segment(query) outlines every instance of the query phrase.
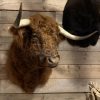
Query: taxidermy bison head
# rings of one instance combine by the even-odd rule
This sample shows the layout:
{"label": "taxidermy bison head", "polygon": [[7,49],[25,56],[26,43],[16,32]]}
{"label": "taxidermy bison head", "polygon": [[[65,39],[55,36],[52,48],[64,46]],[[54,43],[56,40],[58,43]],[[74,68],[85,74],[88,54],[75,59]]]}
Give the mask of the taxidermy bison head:
{"label": "taxidermy bison head", "polygon": [[37,57],[39,64],[42,66],[54,67],[57,66],[57,65],[59,61],[59,55],[57,49],[58,44],[59,42],[59,38],[60,40],[59,35],[60,31],[57,24],[52,18],[38,14],[35,15],[30,17],[29,19],[21,19],[21,8],[19,12],[19,13],[13,26],[10,28],[10,32],[13,34],[14,38],[14,42],[16,43],[17,47],[18,47],[24,52],[25,52],[26,55],[30,55],[31,57],[35,58]]}
{"label": "taxidermy bison head", "polygon": [[37,58],[39,63],[41,66],[56,67],[59,61],[59,55],[57,49],[57,47],[60,41],[60,34],[61,34],[66,37],[73,40],[82,40],[89,37],[95,33],[90,34],[86,36],[79,36],[73,35],[66,31],[55,22],[52,18],[38,14],[35,15],[30,17],[29,19],[21,19],[22,7],[20,7],[19,13],[12,27],[10,27],[9,31],[13,34],[14,40],[14,45],[15,45],[22,50],[23,53],[25,53],[25,55],[29,55],[34,58],[38,57]]}
{"label": "taxidermy bison head", "polygon": [[73,45],[77,45],[82,47],[86,47],[90,45],[95,45],[97,42],[99,36],[98,27],[98,23],[100,22],[99,19],[99,13],[98,9],[96,5],[96,1],[94,0],[68,0],[68,1],[65,6],[63,14],[63,28],[69,32],[73,35],[81,36],[82,37],[86,37],[83,40],[81,39],[77,41],[70,39],[68,39],[68,42]]}

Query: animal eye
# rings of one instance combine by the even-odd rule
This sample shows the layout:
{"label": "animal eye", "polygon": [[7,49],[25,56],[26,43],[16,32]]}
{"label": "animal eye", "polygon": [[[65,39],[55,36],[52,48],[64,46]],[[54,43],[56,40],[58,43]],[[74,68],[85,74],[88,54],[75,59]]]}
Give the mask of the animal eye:
{"label": "animal eye", "polygon": [[37,41],[38,43],[39,39],[38,41],[38,37],[37,33],[32,33],[32,42],[36,42]]}
{"label": "animal eye", "polygon": [[36,33],[34,33],[33,32],[32,37],[38,37]]}

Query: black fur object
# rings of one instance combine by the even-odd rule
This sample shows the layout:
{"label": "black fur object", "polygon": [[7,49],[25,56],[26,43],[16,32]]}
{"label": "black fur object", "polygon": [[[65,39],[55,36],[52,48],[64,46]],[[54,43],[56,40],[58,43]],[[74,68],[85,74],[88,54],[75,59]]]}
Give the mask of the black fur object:
{"label": "black fur object", "polygon": [[86,47],[90,45],[95,45],[97,43],[99,36],[99,13],[98,9],[96,5],[96,1],[94,0],[68,0],[68,1],[65,6],[63,13],[63,28],[72,34],[80,36],[84,36],[89,34],[95,31],[96,29],[98,32],[89,38],[84,40],[75,41],[73,40],[67,39],[70,44],[73,45],[77,45],[82,47]]}

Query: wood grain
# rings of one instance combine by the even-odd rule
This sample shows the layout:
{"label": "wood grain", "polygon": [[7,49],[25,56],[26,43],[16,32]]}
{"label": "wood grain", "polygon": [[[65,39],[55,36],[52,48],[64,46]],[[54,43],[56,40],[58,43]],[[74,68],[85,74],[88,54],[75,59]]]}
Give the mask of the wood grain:
{"label": "wood grain", "polygon": [[[14,23],[15,20],[18,13],[18,11],[0,11],[0,24],[10,24]],[[45,12],[41,11],[43,12],[39,11],[37,12],[35,11],[23,11],[22,14],[22,18],[28,18],[33,15],[38,13],[51,17],[55,19],[56,15],[56,13],[54,12]],[[12,16],[12,14],[13,14],[13,15]]]}
{"label": "wood grain", "polygon": [[0,99],[3,100],[85,100],[86,98],[86,94],[84,93],[78,93],[80,94],[76,93],[65,93],[63,94],[0,94]]}
{"label": "wood grain", "polygon": [[[49,79],[47,83],[43,86],[41,86],[37,87],[37,88],[34,93],[57,93],[72,92],[89,92],[89,88],[88,85],[90,81],[97,82],[99,85],[100,83],[100,79]],[[24,93],[21,89],[21,88],[13,84],[8,80],[0,80],[1,83],[0,88],[0,93]]]}
{"label": "wood grain", "polygon": [[4,37],[0,36],[0,44],[5,43],[9,44],[10,43],[12,42],[13,38],[11,37]]}
{"label": "wood grain", "polygon": [[28,0],[11,0],[10,2],[7,0],[2,0],[0,3],[0,9],[11,10],[18,10],[19,6],[22,1],[23,5],[23,10],[30,10],[41,11],[39,10],[44,11],[63,11],[64,7],[66,3],[66,0],[61,0],[63,1],[57,0],[58,1],[54,0],[32,0],[34,1],[30,0],[26,1]]}
{"label": "wood grain", "polygon": [[[29,1],[25,0],[10,0],[10,3],[9,0],[1,0],[0,3],[0,9],[3,10],[18,10],[19,8],[20,3],[22,2],[23,4],[23,10],[28,10],[43,11],[63,11],[64,9],[64,7],[68,0],[61,0],[63,1],[59,0],[27,0]],[[99,0],[96,0],[98,8],[100,5],[100,4]]]}
{"label": "wood grain", "polygon": [[59,0],[44,0],[44,6],[45,10],[50,11],[50,10],[53,11],[63,11],[64,9],[64,7],[66,3],[68,0],[61,0],[63,1]]}
{"label": "wood grain", "polygon": [[[100,79],[100,65],[58,65],[56,68],[52,69],[53,71],[50,77],[50,79],[92,79],[92,78],[96,79]],[[8,79],[7,74],[6,76],[5,65],[0,65],[0,80],[7,79]]]}
{"label": "wood grain", "polygon": [[[43,7],[43,3],[39,2],[34,2],[36,3],[32,2],[22,2],[23,6],[23,10],[30,10],[39,11],[43,11],[44,10]],[[21,2],[10,2],[12,3],[8,2],[4,1],[6,2],[2,2],[0,5],[0,9],[3,10],[18,10]],[[34,1],[35,0],[33,0],[33,1]]]}

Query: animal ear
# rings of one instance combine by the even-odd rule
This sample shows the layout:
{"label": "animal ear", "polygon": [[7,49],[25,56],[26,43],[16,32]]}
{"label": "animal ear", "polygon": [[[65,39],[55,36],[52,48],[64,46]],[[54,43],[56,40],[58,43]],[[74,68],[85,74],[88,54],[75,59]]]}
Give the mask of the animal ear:
{"label": "animal ear", "polygon": [[12,26],[8,28],[8,30],[11,34],[16,35],[18,34],[18,29],[13,26]]}

